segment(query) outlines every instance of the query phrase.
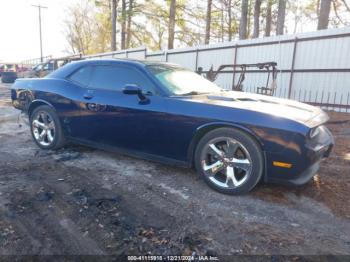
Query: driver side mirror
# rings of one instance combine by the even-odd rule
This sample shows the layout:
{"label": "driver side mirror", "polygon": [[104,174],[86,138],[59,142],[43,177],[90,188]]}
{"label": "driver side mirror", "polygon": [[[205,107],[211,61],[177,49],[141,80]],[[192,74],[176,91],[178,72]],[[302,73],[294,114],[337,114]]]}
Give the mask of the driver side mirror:
{"label": "driver side mirror", "polygon": [[137,95],[142,92],[141,88],[136,85],[135,85],[129,84],[131,85],[126,85],[123,89],[123,93],[129,95]]}
{"label": "driver side mirror", "polygon": [[123,89],[123,93],[127,95],[137,95],[140,100],[140,103],[143,104],[147,104],[149,103],[149,99],[144,95],[141,88],[136,85],[132,84],[127,84]]}

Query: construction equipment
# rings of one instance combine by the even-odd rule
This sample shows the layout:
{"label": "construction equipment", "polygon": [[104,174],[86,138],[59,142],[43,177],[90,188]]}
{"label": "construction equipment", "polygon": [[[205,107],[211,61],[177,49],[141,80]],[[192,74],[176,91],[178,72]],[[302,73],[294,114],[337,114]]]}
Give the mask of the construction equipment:
{"label": "construction equipment", "polygon": [[[264,63],[248,64],[229,64],[221,65],[215,72],[211,66],[210,70],[206,74],[206,78],[211,81],[215,81],[220,73],[233,73],[233,79],[232,90],[237,91],[243,91],[243,83],[246,77],[246,72],[253,73],[261,72],[261,70],[266,70],[267,74],[267,80],[265,86],[256,86],[256,92],[260,94],[266,95],[273,96],[277,86],[276,80],[278,71],[276,62],[262,62]],[[236,73],[239,73],[238,81],[236,85],[234,79],[234,78]],[[198,73],[203,72],[202,68],[198,68]],[[232,71],[223,71],[228,68],[232,68]],[[258,68],[255,70],[248,70],[252,68]]]}

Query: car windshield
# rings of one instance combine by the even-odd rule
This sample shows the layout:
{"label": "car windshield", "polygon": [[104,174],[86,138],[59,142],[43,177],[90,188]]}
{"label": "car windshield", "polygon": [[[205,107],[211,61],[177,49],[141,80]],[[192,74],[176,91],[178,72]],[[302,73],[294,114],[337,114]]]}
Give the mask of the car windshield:
{"label": "car windshield", "polygon": [[158,64],[156,65],[151,65],[147,66],[153,75],[174,95],[194,95],[207,93],[220,92],[222,89],[215,84],[209,81],[203,77],[189,70],[175,66],[170,65]]}
{"label": "car windshield", "polygon": [[53,63],[50,62],[50,63],[45,64],[43,67],[44,70],[53,70],[54,66]]}
{"label": "car windshield", "polygon": [[42,69],[43,65],[44,64],[39,64],[35,66],[34,65],[33,70],[38,71]]}

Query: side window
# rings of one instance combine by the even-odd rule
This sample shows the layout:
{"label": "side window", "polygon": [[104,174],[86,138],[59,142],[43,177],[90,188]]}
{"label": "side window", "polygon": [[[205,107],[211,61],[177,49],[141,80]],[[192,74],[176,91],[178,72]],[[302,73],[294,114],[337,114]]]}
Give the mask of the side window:
{"label": "side window", "polygon": [[83,86],[87,86],[89,84],[92,71],[92,67],[90,66],[86,66],[81,68],[72,74],[69,78],[71,80]]}
{"label": "side window", "polygon": [[33,70],[38,71],[40,71],[42,68],[42,64],[40,64],[36,66]]}
{"label": "side window", "polygon": [[100,89],[118,90],[120,91],[128,84],[134,84],[142,88],[144,92],[150,92],[155,94],[155,90],[154,86],[150,80],[140,72],[133,68],[128,67],[124,66],[96,66],[94,70],[93,76],[91,80],[90,86],[91,88]]}
{"label": "side window", "polygon": [[43,67],[43,70],[53,70],[54,66],[53,67],[53,63],[49,62],[51,63],[44,64],[46,65]]}

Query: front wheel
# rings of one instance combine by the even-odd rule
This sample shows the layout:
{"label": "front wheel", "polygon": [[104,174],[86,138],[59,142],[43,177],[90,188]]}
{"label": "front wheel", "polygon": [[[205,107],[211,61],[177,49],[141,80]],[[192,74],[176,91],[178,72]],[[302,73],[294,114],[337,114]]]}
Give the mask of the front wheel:
{"label": "front wheel", "polygon": [[58,117],[55,111],[51,107],[43,105],[34,109],[30,117],[31,130],[32,136],[34,140],[39,147],[43,149],[57,149],[61,147],[65,144],[65,141],[60,122]]}
{"label": "front wheel", "polygon": [[207,133],[200,141],[196,149],[195,156],[195,163],[196,169],[199,174],[210,187],[222,193],[231,194],[241,194],[249,192],[259,181],[263,173],[264,162],[262,152],[258,143],[249,135],[239,130],[232,128],[219,128]]}

